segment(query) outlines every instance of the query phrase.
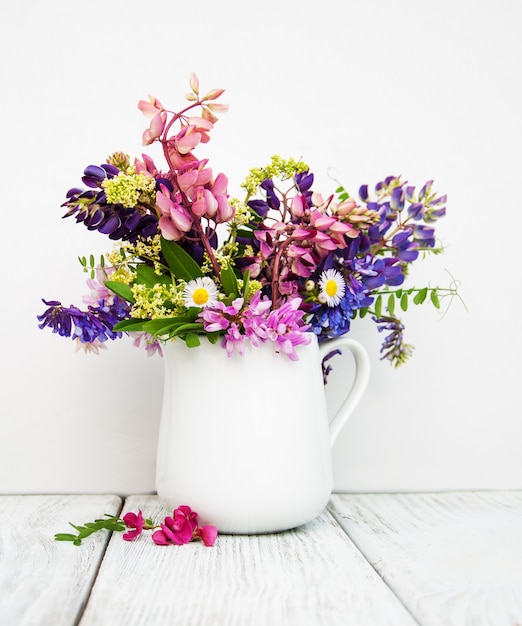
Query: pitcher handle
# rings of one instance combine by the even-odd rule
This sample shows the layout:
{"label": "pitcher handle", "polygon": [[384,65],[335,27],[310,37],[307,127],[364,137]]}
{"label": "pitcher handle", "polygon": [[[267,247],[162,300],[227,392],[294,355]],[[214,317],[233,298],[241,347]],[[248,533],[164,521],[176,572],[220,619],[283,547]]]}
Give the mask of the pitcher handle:
{"label": "pitcher handle", "polygon": [[344,425],[363,395],[368,385],[370,373],[370,361],[367,353],[364,347],[358,342],[345,336],[341,336],[324,342],[319,345],[320,354],[322,359],[333,350],[347,348],[354,356],[356,369],[354,381],[343,402],[334,416],[330,423],[330,444],[333,446]]}

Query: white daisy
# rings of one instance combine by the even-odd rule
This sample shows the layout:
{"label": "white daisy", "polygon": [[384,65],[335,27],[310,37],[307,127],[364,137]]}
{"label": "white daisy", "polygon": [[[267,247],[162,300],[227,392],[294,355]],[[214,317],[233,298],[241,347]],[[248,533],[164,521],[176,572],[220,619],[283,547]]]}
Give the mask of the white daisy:
{"label": "white daisy", "polygon": [[209,277],[199,277],[188,282],[183,293],[184,303],[187,308],[194,307],[202,308],[210,305],[216,302],[218,298],[218,291],[214,282]]}
{"label": "white daisy", "polygon": [[319,300],[326,303],[330,308],[338,305],[345,293],[345,282],[340,272],[334,269],[328,269],[322,273],[319,282],[319,286],[321,290],[319,296]]}

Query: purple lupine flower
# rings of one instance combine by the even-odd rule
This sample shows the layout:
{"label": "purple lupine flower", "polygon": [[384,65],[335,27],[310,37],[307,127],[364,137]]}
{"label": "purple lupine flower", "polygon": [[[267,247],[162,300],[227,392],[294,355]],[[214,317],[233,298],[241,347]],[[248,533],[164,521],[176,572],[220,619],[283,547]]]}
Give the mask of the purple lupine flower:
{"label": "purple lupine flower", "polygon": [[400,261],[408,263],[413,262],[418,256],[417,243],[409,238],[413,236],[413,229],[407,228],[394,236],[391,241],[391,246],[396,249],[396,255]]}
{"label": "purple lupine flower", "polygon": [[269,207],[275,210],[279,209],[280,204],[280,200],[274,188],[274,183],[272,179],[267,179],[261,183],[260,186],[266,193],[266,197],[267,203]]}
{"label": "purple lupine flower", "polygon": [[314,180],[314,174],[308,171],[299,173],[294,176],[294,180],[298,189],[302,193],[308,192],[311,188]]}
{"label": "purple lupine flower", "polygon": [[61,206],[69,208],[63,217],[75,216],[77,222],[82,222],[90,230],[96,230],[108,236],[113,240],[127,240],[134,242],[140,237],[153,237],[158,231],[158,216],[144,207],[125,207],[121,205],[107,203],[107,198],[102,186],[104,180],[116,176],[120,171],[117,167],[111,164],[105,163],[101,165],[89,165],[84,171],[82,181],[90,189],[71,188],[66,195],[67,200]]}
{"label": "purple lupine flower", "polygon": [[434,228],[426,225],[416,224],[413,227],[413,237],[416,242],[422,247],[435,247],[435,233]]}

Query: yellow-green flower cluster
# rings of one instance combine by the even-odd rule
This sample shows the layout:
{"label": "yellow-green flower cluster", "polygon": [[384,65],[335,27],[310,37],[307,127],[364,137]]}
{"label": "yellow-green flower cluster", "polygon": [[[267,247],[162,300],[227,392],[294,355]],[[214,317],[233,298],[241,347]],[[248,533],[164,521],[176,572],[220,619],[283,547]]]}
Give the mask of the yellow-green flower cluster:
{"label": "yellow-green flower cluster", "polygon": [[292,158],[284,159],[278,155],[273,155],[270,162],[267,166],[260,168],[252,168],[244,182],[240,185],[246,190],[248,197],[255,194],[260,184],[266,179],[279,178],[283,180],[289,179],[299,173],[307,171],[309,167],[303,160],[296,160]]}
{"label": "yellow-green flower cluster", "polygon": [[125,172],[121,172],[116,176],[109,179],[105,179],[102,183],[109,204],[120,204],[127,208],[134,208],[141,201],[146,203],[150,203],[154,200],[155,196],[156,181],[153,177],[140,173],[135,172],[133,167],[129,167]]}
{"label": "yellow-green flower cluster", "polygon": [[[234,267],[234,260],[238,255],[239,245],[234,241],[228,241],[217,250],[214,251],[214,255],[220,267],[223,268]],[[205,273],[211,273],[213,268],[207,253],[204,254],[204,262],[202,266],[202,271]]]}
{"label": "yellow-green flower cluster", "polygon": [[111,267],[115,269],[110,275],[110,280],[128,285],[130,285],[136,277],[136,272],[129,264],[123,248],[123,246],[119,246],[106,255]]}
{"label": "yellow-green flower cluster", "polygon": [[163,284],[157,283],[151,287],[141,284],[136,284],[132,286],[132,294],[135,300],[130,313],[132,318],[141,319],[157,319],[170,317],[181,315],[186,312],[183,297],[184,282],[180,281],[179,284]]}
{"label": "yellow-green flower cluster", "polygon": [[125,250],[128,255],[133,257],[147,260],[153,262],[156,274],[160,274],[165,270],[165,266],[160,262],[161,254],[161,238],[160,234],[156,234],[155,236],[147,239],[138,239],[135,243],[125,242],[123,245]]}
{"label": "yellow-green flower cluster", "polygon": [[149,239],[138,239],[135,243],[127,242],[123,242],[116,247],[107,257],[112,266],[116,268],[114,273],[111,275],[111,279],[127,284],[131,284],[136,275],[134,268],[140,259],[145,259],[153,263],[156,274],[164,273],[165,267],[160,261],[161,249],[161,242],[160,235],[158,234]]}
{"label": "yellow-green flower cluster", "polygon": [[251,211],[243,202],[236,198],[230,198],[229,202],[233,207],[235,211],[233,219],[229,222],[228,226],[231,231],[238,228],[237,227],[245,225],[249,223],[252,217]]}
{"label": "yellow-green flower cluster", "polygon": [[[255,280],[251,280],[248,284],[248,288],[246,296],[247,303],[256,292],[261,290],[262,286],[262,282]],[[241,278],[238,281],[238,286],[241,292],[244,286],[244,282]]]}

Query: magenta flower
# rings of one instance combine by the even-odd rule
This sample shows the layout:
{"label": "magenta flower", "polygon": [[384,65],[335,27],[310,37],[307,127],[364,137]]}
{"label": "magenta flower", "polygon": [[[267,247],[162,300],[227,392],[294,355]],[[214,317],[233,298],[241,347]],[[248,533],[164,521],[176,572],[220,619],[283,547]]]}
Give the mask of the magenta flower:
{"label": "magenta flower", "polygon": [[283,352],[292,360],[299,360],[294,346],[308,344],[311,340],[311,335],[306,332],[310,326],[303,324],[302,319],[305,313],[300,308],[303,300],[299,297],[291,298],[277,309],[271,311],[272,301],[266,297],[261,298],[261,292],[257,291],[252,297],[251,301],[245,306],[242,298],[237,298],[229,307],[220,301],[201,312],[199,319],[203,322],[205,331],[210,332],[226,331],[223,338],[223,345],[230,356],[236,351],[243,356],[245,338],[249,339],[252,345],[256,347],[268,341],[273,342],[275,352]]}
{"label": "magenta flower", "polygon": [[137,537],[142,533],[145,523],[141,510],[139,510],[137,514],[132,512],[128,512],[123,518],[126,527],[132,529],[127,532],[123,534],[123,539],[127,541],[131,541]]}
{"label": "magenta flower", "polygon": [[194,531],[194,539],[201,539],[206,547],[210,547],[214,544],[218,534],[217,528],[211,525],[207,525],[202,527],[197,527]]}
{"label": "magenta flower", "polygon": [[160,524],[161,530],[158,530],[152,534],[152,538],[155,543],[159,545],[167,545],[172,544],[179,545],[183,545],[191,541],[193,537],[193,532],[197,527],[197,513],[191,511],[190,507],[184,505],[177,508],[173,513],[172,517],[169,516],[165,518],[164,522]]}
{"label": "magenta flower", "polygon": [[217,332],[226,330],[230,327],[232,319],[237,318],[243,306],[244,301],[243,298],[237,298],[228,306],[220,301],[216,302],[212,305],[207,307],[200,313],[199,318],[204,324],[205,331],[210,332]]}

